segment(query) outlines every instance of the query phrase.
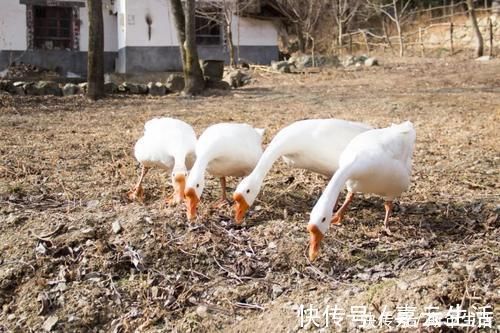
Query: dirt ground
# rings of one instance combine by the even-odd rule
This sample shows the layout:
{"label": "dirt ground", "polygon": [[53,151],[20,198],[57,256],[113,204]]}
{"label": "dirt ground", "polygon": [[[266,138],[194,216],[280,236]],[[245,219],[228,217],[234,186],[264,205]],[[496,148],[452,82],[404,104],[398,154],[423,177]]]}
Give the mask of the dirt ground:
{"label": "dirt ground", "polygon": [[[419,314],[431,304],[444,311],[458,303],[463,310],[493,305],[495,325],[499,325],[500,293],[499,169],[500,59],[484,63],[460,59],[381,59],[380,67],[326,70],[318,74],[276,74],[254,71],[251,85],[228,92],[207,92],[207,96],[187,99],[177,96],[153,97],[113,96],[92,105],[82,97],[24,97],[0,95],[0,332],[194,332],[292,332],[317,329],[311,322],[301,329],[300,304],[322,311],[337,304],[348,314],[352,306],[365,306],[377,318],[383,310],[405,305],[416,306]],[[282,127],[298,119],[332,117],[361,121],[380,127],[410,119],[416,127],[417,139],[411,187],[399,200],[390,222],[394,237],[382,233],[383,201],[378,197],[358,194],[343,224],[330,230],[317,261],[311,264],[307,258],[308,235],[306,229],[308,214],[327,182],[323,177],[276,163],[243,226],[233,225],[231,206],[215,210],[209,205],[220,196],[219,182],[209,177],[201,208],[202,215],[193,225],[186,220],[184,207],[166,207],[163,199],[173,191],[166,175],[154,170],[145,178],[146,204],[128,203],[123,196],[135,183],[140,168],[133,156],[133,144],[142,134],[144,121],[157,116],[177,117],[191,123],[199,135],[210,124],[229,121],[246,122],[266,129],[265,144]],[[342,331],[357,331],[347,317],[342,323]],[[231,194],[239,180],[232,179],[227,183]],[[112,223],[120,222],[122,231],[114,234]],[[384,331],[388,328],[373,328],[366,331]],[[324,319],[317,320],[326,331]]]}

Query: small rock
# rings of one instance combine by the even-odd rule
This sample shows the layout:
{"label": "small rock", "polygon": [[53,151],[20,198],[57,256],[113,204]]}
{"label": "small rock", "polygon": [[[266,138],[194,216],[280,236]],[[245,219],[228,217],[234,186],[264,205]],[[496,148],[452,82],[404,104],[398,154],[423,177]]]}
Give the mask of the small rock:
{"label": "small rock", "polygon": [[78,93],[78,86],[72,83],[68,83],[64,85],[62,89],[63,96],[67,96],[74,95]]}
{"label": "small rock", "polygon": [[31,95],[47,95],[62,96],[62,91],[58,84],[56,82],[48,81],[40,81],[31,85],[25,86],[25,88],[26,94]]}
{"label": "small rock", "polygon": [[200,65],[203,72],[204,77],[207,77],[209,81],[213,81],[216,82],[222,80],[224,69],[224,61],[222,60],[200,60]]}
{"label": "small rock", "polygon": [[208,313],[208,309],[207,307],[203,305],[199,305],[196,309],[196,311],[197,315],[203,318],[207,317]]}
{"label": "small rock", "polygon": [[7,80],[0,80],[0,90],[10,92],[12,92],[13,84],[11,81]]}
{"label": "small rock", "polygon": [[113,221],[112,228],[113,232],[116,234],[120,233],[122,230],[123,229],[121,224],[118,220],[114,222]]}
{"label": "small rock", "polygon": [[94,208],[95,208],[99,206],[99,200],[91,200],[87,202],[87,208],[91,209]]}
{"label": "small rock", "polygon": [[26,92],[23,86],[16,86],[12,89],[14,89],[14,93],[17,95],[21,96],[25,96],[26,94]]}
{"label": "small rock", "polygon": [[119,94],[120,93],[124,93],[128,92],[128,87],[126,83],[126,82],[117,86]]}
{"label": "small rock", "polygon": [[206,82],[206,86],[207,88],[223,90],[230,90],[231,88],[231,86],[225,81],[217,81],[207,80]]}
{"label": "small rock", "polygon": [[167,88],[163,84],[159,82],[153,83],[154,82],[149,82],[147,86],[148,88],[149,94],[153,96],[162,96],[166,94],[167,90]]}
{"label": "small rock", "polygon": [[145,84],[144,87],[139,84],[132,83],[128,82],[124,82],[122,85],[126,90],[127,91],[132,94],[142,94],[147,93],[147,87]]}
{"label": "small rock", "polygon": [[379,64],[377,59],[373,57],[370,57],[364,60],[364,65],[368,67],[374,66],[378,66]]}
{"label": "small rock", "polygon": [[148,92],[148,86],[145,84],[137,84],[138,88],[139,94],[147,94]]}
{"label": "small rock", "polygon": [[96,234],[96,232],[95,228],[91,227],[89,227],[81,230],[82,235],[86,238],[94,238]]}
{"label": "small rock", "polygon": [[284,291],[282,287],[279,285],[273,285],[272,290],[272,298],[275,299],[281,295]]}
{"label": "small rock", "polygon": [[165,84],[166,88],[170,91],[177,92],[183,91],[185,83],[184,82],[184,78],[182,75],[178,74],[171,74],[167,79]]}
{"label": "small rock", "polygon": [[465,265],[461,263],[457,262],[453,262],[451,265],[452,269],[459,271],[465,269]]}
{"label": "small rock", "polygon": [[53,331],[52,330],[57,323],[58,321],[58,317],[54,315],[47,318],[43,324],[42,329],[47,332]]}
{"label": "small rock", "polygon": [[118,88],[117,84],[116,84],[112,82],[106,82],[104,85],[104,87],[105,93],[110,94],[116,93],[118,92]]}
{"label": "small rock", "polygon": [[272,69],[276,71],[278,71],[282,73],[289,73],[292,71],[290,70],[291,64],[287,61],[272,61],[271,64]]}
{"label": "small rock", "polygon": [[9,314],[7,317],[7,318],[9,321],[13,321],[16,317],[15,314]]}
{"label": "small rock", "polygon": [[268,248],[273,249],[277,248],[277,244],[275,242],[271,241],[268,245]]}
{"label": "small rock", "polygon": [[409,288],[409,284],[402,280],[398,280],[397,283],[397,285],[398,289],[405,290],[407,290]]}
{"label": "small rock", "polygon": [[418,242],[419,246],[423,248],[429,248],[430,246],[430,244],[428,240],[424,238],[421,238]]}
{"label": "small rock", "polygon": [[63,292],[68,289],[67,284],[63,282],[59,283],[57,286],[57,290]]}
{"label": "small rock", "polygon": [[[87,82],[82,82],[84,83],[79,83],[78,85],[80,93],[85,94],[87,90],[88,84]],[[105,86],[106,88],[106,85]]]}
{"label": "small rock", "polygon": [[226,81],[232,88],[237,88],[245,85],[249,83],[251,78],[247,71],[242,69],[239,69],[235,70],[231,70],[230,72],[226,73],[222,81]]}
{"label": "small rock", "polygon": [[40,244],[39,242],[35,249],[36,252],[42,255],[45,255],[47,253],[47,249],[44,244],[40,242]]}

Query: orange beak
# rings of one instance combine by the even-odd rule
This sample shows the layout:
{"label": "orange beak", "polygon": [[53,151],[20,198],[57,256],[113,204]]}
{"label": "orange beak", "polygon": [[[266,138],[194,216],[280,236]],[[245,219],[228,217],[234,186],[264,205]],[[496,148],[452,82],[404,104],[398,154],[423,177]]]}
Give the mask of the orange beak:
{"label": "orange beak", "polygon": [[184,200],[185,182],[186,184],[185,176],[181,174],[179,174],[174,177],[174,199],[176,203],[180,203]]}
{"label": "orange beak", "polygon": [[187,209],[187,216],[189,220],[193,220],[196,216],[196,209],[199,202],[200,201],[196,194],[195,190],[192,188],[188,188],[185,192],[185,201]]}
{"label": "orange beak", "polygon": [[320,243],[324,236],[323,235],[316,225],[310,224],[307,228],[310,234],[310,235],[309,258],[311,262],[315,260],[317,257],[319,253]]}
{"label": "orange beak", "polygon": [[243,196],[239,193],[234,193],[233,198],[235,202],[234,206],[235,214],[235,220],[237,224],[240,224],[244,218],[245,215],[249,208],[249,206]]}

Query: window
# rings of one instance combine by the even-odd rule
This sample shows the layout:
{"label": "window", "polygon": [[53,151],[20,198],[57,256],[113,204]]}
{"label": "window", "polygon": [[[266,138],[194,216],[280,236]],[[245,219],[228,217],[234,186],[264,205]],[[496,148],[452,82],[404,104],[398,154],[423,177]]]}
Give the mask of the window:
{"label": "window", "polygon": [[195,20],[196,28],[196,39],[197,45],[221,45],[221,25],[217,20],[206,17],[197,16]]}
{"label": "window", "polygon": [[41,49],[72,49],[72,7],[58,7],[34,6],[34,47]]}

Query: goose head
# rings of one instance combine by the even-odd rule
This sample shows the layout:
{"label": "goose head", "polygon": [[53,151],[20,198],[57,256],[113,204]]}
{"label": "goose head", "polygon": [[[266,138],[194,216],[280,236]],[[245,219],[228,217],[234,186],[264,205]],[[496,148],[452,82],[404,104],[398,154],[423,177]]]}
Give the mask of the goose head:
{"label": "goose head", "polygon": [[322,196],[316,204],[311,212],[311,213],[307,229],[310,235],[309,254],[309,258],[312,262],[318,257],[321,242],[329,228],[332,217],[332,207],[328,203]]}
{"label": "goose head", "polygon": [[196,216],[196,212],[198,204],[200,200],[205,184],[203,174],[199,174],[191,172],[187,180],[184,193],[185,195],[185,202],[187,210],[187,216],[189,220],[193,220]]}
{"label": "goose head", "polygon": [[235,220],[237,224],[240,224],[249,208],[254,202],[259,192],[260,185],[255,182],[253,178],[249,177],[244,178],[237,187],[233,195],[235,215]]}

